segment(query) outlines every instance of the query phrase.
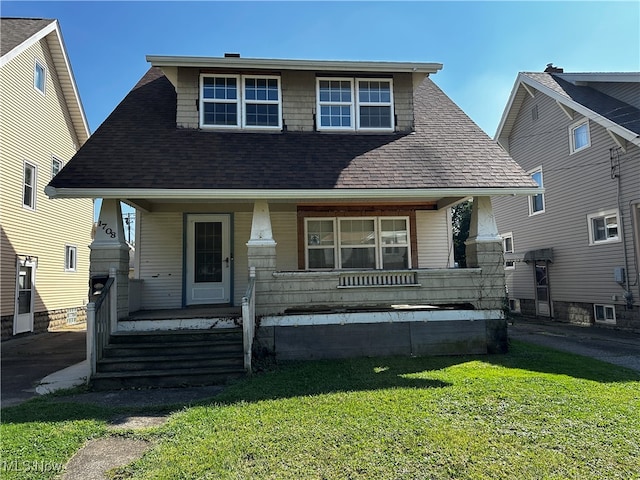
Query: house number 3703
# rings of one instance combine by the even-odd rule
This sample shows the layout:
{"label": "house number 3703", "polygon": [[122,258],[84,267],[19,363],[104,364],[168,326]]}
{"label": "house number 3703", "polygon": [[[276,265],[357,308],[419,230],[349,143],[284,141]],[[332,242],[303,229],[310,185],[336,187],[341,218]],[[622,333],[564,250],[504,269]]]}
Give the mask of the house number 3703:
{"label": "house number 3703", "polygon": [[99,220],[98,227],[102,229],[107,235],[114,239],[118,236],[114,230],[108,226],[108,224]]}

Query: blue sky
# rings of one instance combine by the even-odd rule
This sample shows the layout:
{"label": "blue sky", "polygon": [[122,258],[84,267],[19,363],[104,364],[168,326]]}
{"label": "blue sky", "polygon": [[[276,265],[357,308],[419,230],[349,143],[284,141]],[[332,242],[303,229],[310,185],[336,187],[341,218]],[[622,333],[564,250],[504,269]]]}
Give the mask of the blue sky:
{"label": "blue sky", "polygon": [[543,71],[546,64],[552,62],[568,71],[640,71],[640,1],[604,2],[581,1],[559,2],[483,1],[417,2],[274,2],[270,1],[254,2],[124,2],[15,2],[3,0],[0,4],[1,16],[55,18],[59,20],[80,94],[93,133],[149,67],[145,59],[146,54],[164,55],[222,56],[226,52],[239,52],[244,57],[442,62],[445,67],[432,78],[487,134],[493,137],[518,71]]}

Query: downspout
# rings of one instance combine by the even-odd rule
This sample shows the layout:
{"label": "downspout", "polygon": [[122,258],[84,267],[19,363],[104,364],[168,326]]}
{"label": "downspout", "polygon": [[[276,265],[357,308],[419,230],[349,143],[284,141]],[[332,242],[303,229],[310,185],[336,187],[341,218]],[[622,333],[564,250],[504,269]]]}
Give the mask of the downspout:
{"label": "downspout", "polygon": [[630,289],[629,276],[628,260],[626,236],[626,231],[624,221],[624,213],[621,196],[621,176],[619,147],[610,148],[611,174],[611,179],[616,178],[617,194],[617,201],[619,217],[620,232],[622,241],[625,275],[624,274],[625,290],[623,296],[626,302],[626,308],[629,309],[633,308],[633,295]]}

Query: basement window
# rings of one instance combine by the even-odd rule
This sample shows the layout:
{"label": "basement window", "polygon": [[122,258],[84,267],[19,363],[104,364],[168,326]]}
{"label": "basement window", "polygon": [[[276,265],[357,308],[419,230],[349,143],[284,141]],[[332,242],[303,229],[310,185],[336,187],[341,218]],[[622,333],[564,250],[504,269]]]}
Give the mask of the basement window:
{"label": "basement window", "polygon": [[594,304],[594,317],[596,322],[603,323],[616,324],[615,306],[611,305]]}

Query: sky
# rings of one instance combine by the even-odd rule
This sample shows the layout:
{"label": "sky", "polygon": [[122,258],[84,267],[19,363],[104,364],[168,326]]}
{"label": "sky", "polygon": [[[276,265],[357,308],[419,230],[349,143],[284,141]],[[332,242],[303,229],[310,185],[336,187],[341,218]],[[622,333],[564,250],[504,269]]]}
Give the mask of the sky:
{"label": "sky", "polygon": [[1,0],[0,16],[58,18],[90,129],[93,133],[149,68],[145,55],[223,56],[228,51],[250,58],[435,62],[444,64],[443,69],[431,78],[450,97],[490,136],[494,135],[519,71],[543,71],[548,62],[564,68],[565,72],[640,71],[640,2],[550,1],[476,1],[344,2],[340,1],[304,2],[243,1],[227,2],[114,1],[18,2]]}

